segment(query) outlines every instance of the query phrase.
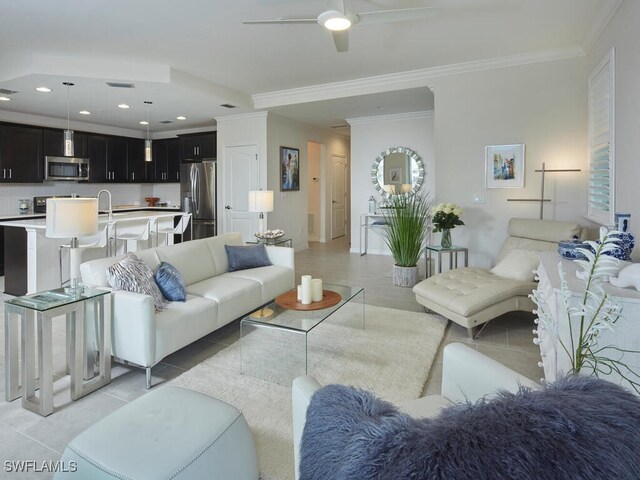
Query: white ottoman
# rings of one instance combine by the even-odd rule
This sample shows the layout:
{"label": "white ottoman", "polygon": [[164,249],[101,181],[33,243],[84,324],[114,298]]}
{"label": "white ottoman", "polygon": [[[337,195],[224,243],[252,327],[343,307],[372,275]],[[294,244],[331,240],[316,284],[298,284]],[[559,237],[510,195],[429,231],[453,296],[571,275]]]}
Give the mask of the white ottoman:
{"label": "white ottoman", "polygon": [[66,469],[72,470],[70,462],[75,462],[76,472],[57,473],[54,479],[89,479],[93,480],[114,479],[156,480],[169,478],[179,480],[195,479],[229,480],[259,479],[257,454],[249,428],[241,412],[231,405],[207,395],[175,386],[166,386],[141,397],[104,418],[80,434],[69,443],[62,456]]}

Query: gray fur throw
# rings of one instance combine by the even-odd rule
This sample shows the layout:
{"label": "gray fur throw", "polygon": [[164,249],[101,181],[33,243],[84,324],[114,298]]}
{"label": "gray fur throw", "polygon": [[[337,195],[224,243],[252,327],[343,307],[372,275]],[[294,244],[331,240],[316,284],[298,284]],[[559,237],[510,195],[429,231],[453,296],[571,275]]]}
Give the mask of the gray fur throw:
{"label": "gray fur throw", "polygon": [[588,377],[566,377],[539,390],[522,389],[517,393],[502,392],[492,399],[451,406],[434,418],[415,419],[397,410],[393,405],[375,398],[371,393],[345,386],[329,385],[316,392],[309,406],[301,445],[300,480],[402,480],[455,480],[459,479],[488,480],[559,480],[640,479],[640,399],[622,388],[606,381]]}
{"label": "gray fur throw", "polygon": [[149,295],[152,297],[156,313],[164,310],[168,304],[162,293],[155,282],[154,274],[150,267],[135,255],[131,253],[127,253],[120,261],[110,266],[107,270],[107,278],[110,286],[116,290],[121,290]]}

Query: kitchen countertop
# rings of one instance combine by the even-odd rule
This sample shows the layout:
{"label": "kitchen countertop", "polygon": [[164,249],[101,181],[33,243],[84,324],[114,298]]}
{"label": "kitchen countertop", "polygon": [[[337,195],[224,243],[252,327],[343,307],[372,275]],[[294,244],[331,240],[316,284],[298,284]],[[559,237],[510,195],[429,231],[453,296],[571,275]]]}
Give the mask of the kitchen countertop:
{"label": "kitchen countertop", "polygon": [[[180,213],[177,208],[172,210],[165,207],[147,208],[141,207],[136,210],[114,210],[113,219],[114,222],[144,220],[154,217],[160,218],[165,217],[170,217]],[[31,228],[37,230],[46,228],[46,217],[41,213],[40,215],[27,215],[11,217],[4,219],[0,216],[0,226]],[[98,224],[104,224],[110,222],[107,213],[99,215]]]}
{"label": "kitchen countertop", "polygon": [[[180,207],[176,206],[156,207],[134,206],[126,206],[113,206],[113,212],[152,211],[179,211]],[[25,220],[35,218],[45,218],[45,213],[36,213],[34,214],[0,214],[0,222],[4,222],[16,220]],[[99,211],[103,213],[103,210]]]}

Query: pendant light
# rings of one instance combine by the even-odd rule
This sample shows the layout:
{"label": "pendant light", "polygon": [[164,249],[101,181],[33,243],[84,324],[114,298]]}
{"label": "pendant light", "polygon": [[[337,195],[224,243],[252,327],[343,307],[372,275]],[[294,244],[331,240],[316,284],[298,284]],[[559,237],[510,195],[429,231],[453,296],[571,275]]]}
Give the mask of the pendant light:
{"label": "pendant light", "polygon": [[[144,143],[144,158],[145,162],[152,162],[152,142],[150,138],[149,129],[149,109],[147,106],[147,138]],[[148,106],[152,104],[151,100],[143,102],[148,105]]]}
{"label": "pendant light", "polygon": [[67,129],[63,132],[64,145],[63,143],[64,151],[64,156],[69,157],[74,157],[74,132],[70,128],[70,123],[69,116],[70,106],[69,97],[70,93],[69,88],[75,84],[71,82],[62,82],[67,88]]}

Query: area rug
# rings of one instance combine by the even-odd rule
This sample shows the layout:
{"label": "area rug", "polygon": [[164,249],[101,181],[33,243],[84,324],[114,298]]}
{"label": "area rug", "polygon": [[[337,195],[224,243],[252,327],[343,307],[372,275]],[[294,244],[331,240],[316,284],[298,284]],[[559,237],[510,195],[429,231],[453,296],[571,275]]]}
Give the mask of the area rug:
{"label": "area rug", "polygon": [[[311,332],[308,339],[308,372],[323,385],[334,383],[352,385],[373,391],[379,396],[392,402],[399,402],[420,397],[445,331],[446,320],[439,316],[366,305],[366,329],[362,330],[345,326],[340,322],[325,321]],[[242,411],[252,431],[258,452],[261,478],[267,480],[286,480],[294,478],[290,387],[273,383],[240,373],[241,345],[238,341],[187,371],[170,383],[208,394],[232,404]],[[358,309],[351,309],[351,314],[358,315]],[[281,355],[286,358],[287,350],[282,349]]]}

